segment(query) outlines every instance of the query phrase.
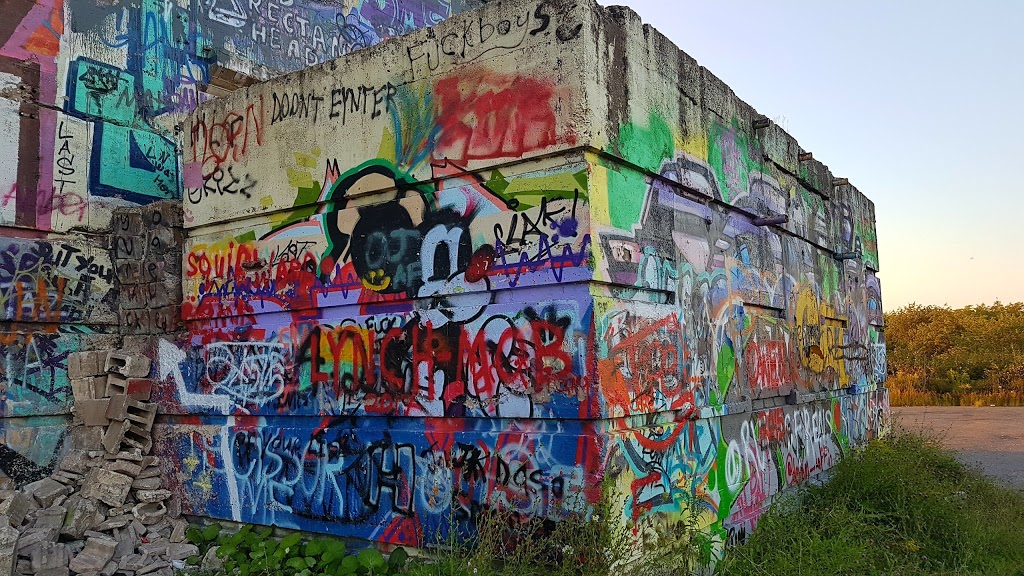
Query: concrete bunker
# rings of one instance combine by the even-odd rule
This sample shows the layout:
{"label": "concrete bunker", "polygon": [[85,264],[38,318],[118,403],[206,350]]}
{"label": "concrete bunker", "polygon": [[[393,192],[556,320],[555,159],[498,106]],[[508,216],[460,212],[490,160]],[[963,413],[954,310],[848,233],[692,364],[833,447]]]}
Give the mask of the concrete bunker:
{"label": "concrete bunker", "polygon": [[[873,206],[854,186],[833,176],[792,138],[628,9],[578,2],[499,2],[333,61],[242,89],[198,107],[184,124],[184,299],[178,403],[169,403],[167,454],[183,463],[177,470],[186,507],[198,515],[306,529],[399,544],[422,545],[447,516],[470,523],[480,511],[494,505],[553,520],[593,503],[601,486],[624,494],[623,518],[694,513],[721,543],[745,534],[774,494],[826,471],[847,451],[884,431],[888,409]],[[198,443],[199,430],[212,426],[221,432]]]}

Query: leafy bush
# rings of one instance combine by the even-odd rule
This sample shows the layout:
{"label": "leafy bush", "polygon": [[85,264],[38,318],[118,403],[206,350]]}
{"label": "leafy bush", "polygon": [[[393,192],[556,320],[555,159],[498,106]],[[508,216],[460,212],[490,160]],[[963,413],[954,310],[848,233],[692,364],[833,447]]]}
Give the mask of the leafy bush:
{"label": "leafy bush", "polygon": [[969,306],[958,310],[945,307],[910,305],[885,315],[889,378],[888,384],[893,393],[891,399],[893,405],[918,405],[932,403],[947,405],[972,405],[987,404],[1024,406],[1024,303],[1002,304],[997,302],[990,306]]}
{"label": "leafy bush", "polygon": [[[211,524],[203,528],[192,526],[187,533],[187,539],[198,547],[204,556],[212,546],[217,546],[215,554],[223,560],[223,573],[242,576],[387,576],[405,573],[408,555],[404,549],[398,548],[386,559],[377,549],[367,548],[350,555],[343,541],[321,537],[308,540],[301,533],[293,533],[279,540],[271,538],[272,531],[271,527],[255,527],[247,524],[233,534],[224,535],[220,524]],[[189,564],[196,566],[201,562],[202,555],[189,558]]]}

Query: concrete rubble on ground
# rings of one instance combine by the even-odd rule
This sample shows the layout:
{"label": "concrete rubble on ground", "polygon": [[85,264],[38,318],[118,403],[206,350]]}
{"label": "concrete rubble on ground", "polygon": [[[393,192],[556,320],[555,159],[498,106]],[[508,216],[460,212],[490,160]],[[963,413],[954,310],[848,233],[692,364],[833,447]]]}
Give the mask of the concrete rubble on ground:
{"label": "concrete rubble on ground", "polygon": [[0,576],[145,576],[173,576],[174,566],[200,551],[185,540],[187,522],[180,517],[180,502],[163,486],[160,458],[148,454],[152,446],[151,432],[156,414],[156,404],[149,402],[153,383],[145,378],[150,373],[150,361],[144,356],[115,351],[71,353],[68,363],[79,424],[78,445],[63,456],[50,476],[14,489],[0,489]]}

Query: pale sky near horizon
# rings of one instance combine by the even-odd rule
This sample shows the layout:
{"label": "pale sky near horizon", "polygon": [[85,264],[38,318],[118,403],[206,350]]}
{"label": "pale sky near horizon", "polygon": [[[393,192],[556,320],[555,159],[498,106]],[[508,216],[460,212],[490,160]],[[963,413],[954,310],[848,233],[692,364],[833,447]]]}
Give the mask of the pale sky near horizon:
{"label": "pale sky near horizon", "polygon": [[959,306],[1024,301],[1024,159],[1024,1],[937,2],[868,0],[860,2],[776,0],[599,0],[603,5],[625,4],[731,86],[738,96],[779,123],[839,177],[846,177],[876,204],[883,309],[891,311],[910,303]]}

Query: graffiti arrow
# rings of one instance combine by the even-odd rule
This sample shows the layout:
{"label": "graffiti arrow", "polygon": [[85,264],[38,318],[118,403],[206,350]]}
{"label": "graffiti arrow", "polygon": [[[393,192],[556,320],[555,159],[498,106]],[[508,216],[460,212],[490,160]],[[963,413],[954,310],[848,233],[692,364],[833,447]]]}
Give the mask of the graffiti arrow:
{"label": "graffiti arrow", "polygon": [[161,381],[169,376],[173,376],[175,382],[179,400],[183,406],[212,409],[221,414],[227,414],[231,406],[230,398],[221,395],[193,393],[187,389],[180,364],[187,359],[187,355],[175,345],[162,338],[159,342],[159,364]]}
{"label": "graffiti arrow", "polygon": [[[225,396],[193,393],[187,390],[181,368],[181,363],[187,359],[186,353],[167,340],[160,339],[158,349],[161,381],[172,375],[177,389],[179,401],[184,406],[204,408],[223,414],[228,414],[231,406],[230,399]],[[234,417],[229,415],[227,421],[221,428],[219,433],[221,454],[232,519],[237,522],[241,522],[241,512],[238,488],[235,482],[235,473],[229,431],[235,424]]]}

